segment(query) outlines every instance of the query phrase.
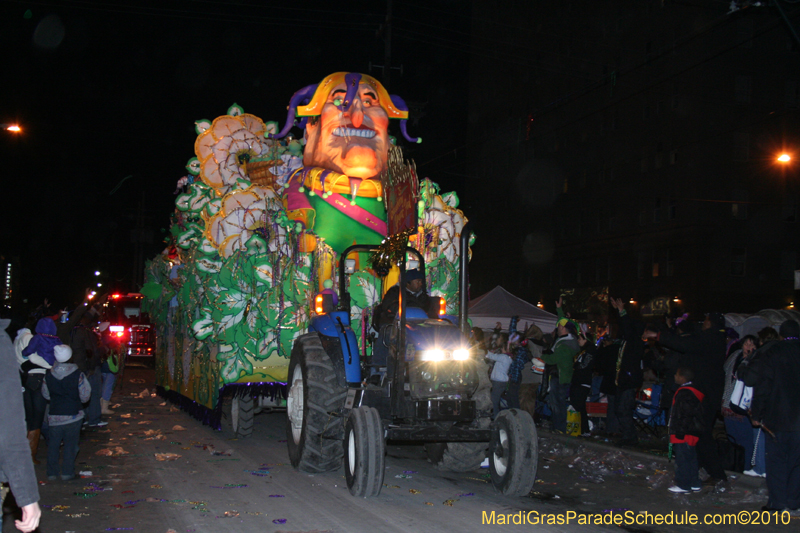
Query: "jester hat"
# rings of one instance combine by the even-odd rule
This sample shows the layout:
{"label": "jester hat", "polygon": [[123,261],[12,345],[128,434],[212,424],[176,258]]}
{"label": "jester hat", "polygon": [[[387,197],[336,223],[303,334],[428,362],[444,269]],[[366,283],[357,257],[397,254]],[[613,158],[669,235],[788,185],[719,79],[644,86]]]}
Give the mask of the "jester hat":
{"label": "jester hat", "polygon": [[407,132],[408,105],[398,95],[390,95],[380,82],[371,76],[357,73],[338,72],[328,76],[318,84],[309,85],[298,91],[292,96],[288,109],[287,120],[282,130],[276,134],[270,134],[268,138],[284,138],[295,124],[295,117],[303,117],[298,126],[304,128],[309,117],[319,116],[326,101],[333,88],[343,83],[347,86],[346,95],[341,105],[337,106],[343,113],[352,106],[360,83],[364,83],[370,86],[378,95],[380,105],[386,112],[390,119],[400,119],[400,126],[402,134],[409,142],[416,143],[421,142],[421,138],[410,137]]}

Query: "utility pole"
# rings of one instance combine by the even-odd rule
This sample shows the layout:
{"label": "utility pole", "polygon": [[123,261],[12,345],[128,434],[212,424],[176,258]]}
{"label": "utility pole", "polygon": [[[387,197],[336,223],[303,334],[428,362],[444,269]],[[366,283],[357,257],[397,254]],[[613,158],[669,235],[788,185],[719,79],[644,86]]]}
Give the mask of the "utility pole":
{"label": "utility pole", "polygon": [[391,67],[392,59],[392,0],[387,0],[387,10],[384,24],[380,26],[377,35],[382,35],[384,39],[384,65],[369,63],[369,72],[372,72],[373,67],[382,69],[382,73],[381,84],[388,90],[390,89],[391,77],[391,69],[399,70],[402,76],[403,70],[402,65],[398,67]]}
{"label": "utility pole", "polygon": [[392,29],[392,0],[387,0],[387,11],[385,25],[385,32],[384,36],[385,38],[383,79],[382,81],[384,86],[388,91],[390,87],[391,69],[391,51]]}
{"label": "utility pole", "polygon": [[132,233],[134,244],[134,259],[132,267],[132,282],[131,291],[138,291],[143,283],[144,253],[143,245],[144,243],[144,217],[145,193],[143,190],[141,199],[138,205],[136,217],[136,226]]}
{"label": "utility pole", "polygon": [[779,0],[774,0],[774,3],[782,18],[786,24],[795,40],[800,45],[800,37],[797,32],[793,24],[786,14]]}

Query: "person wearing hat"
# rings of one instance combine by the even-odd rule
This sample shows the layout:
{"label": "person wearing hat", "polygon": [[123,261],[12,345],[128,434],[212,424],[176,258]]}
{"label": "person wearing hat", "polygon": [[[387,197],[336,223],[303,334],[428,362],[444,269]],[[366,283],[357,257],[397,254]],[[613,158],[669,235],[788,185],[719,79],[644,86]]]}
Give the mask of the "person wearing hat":
{"label": "person wearing hat", "polygon": [[47,371],[55,361],[53,350],[56,345],[60,344],[60,340],[56,335],[56,324],[51,318],[45,317],[38,320],[35,330],[36,334],[28,338],[25,332],[30,333],[26,328],[19,331],[18,356],[21,376],[24,388],[23,396],[24,400],[29,443],[34,464],[40,464],[36,457],[42,432],[47,402],[41,393],[41,384]]}
{"label": "person wearing hat", "polygon": [[72,357],[72,349],[67,345],[59,345],[54,348],[56,362],[46,375],[42,388],[42,393],[50,402],[50,409],[48,415],[49,431],[48,439],[47,472],[48,480],[56,480],[59,475],[59,459],[61,443],[63,442],[64,455],[60,471],[62,481],[75,479],[75,460],[77,455],[81,427],[84,414],[81,405],[89,401],[91,394],[91,386],[84,373],[80,371],[77,365],[69,362]]}
{"label": "person wearing hat", "polygon": [[[546,364],[556,365],[558,372],[550,377],[549,386],[548,403],[552,413],[553,430],[557,432],[566,433],[567,413],[567,403],[573,371],[574,358],[580,348],[578,342],[578,333],[574,322],[563,316],[557,323],[557,338],[550,351],[542,353],[542,358]],[[561,297],[556,303],[560,315],[562,302]]]}
{"label": "person wearing hat", "polygon": [[[432,308],[432,300],[425,290],[425,275],[418,269],[406,270],[404,277],[405,283],[405,290],[403,294],[406,308],[414,307],[422,309],[432,318],[437,317]],[[380,305],[379,322],[380,326],[391,323],[395,318],[399,311],[399,304],[400,288],[399,283],[387,291]]]}
{"label": "person wearing hat", "polygon": [[[425,276],[419,269],[412,269],[406,271],[403,277],[405,281],[405,289],[403,293],[404,303],[406,309],[413,307],[422,309],[432,318],[437,316],[432,309],[432,300],[425,290]],[[378,336],[385,335],[386,326],[392,324],[399,311],[400,284],[399,282],[386,292],[381,303],[373,310],[373,327],[379,332]],[[373,343],[373,351],[372,360],[374,365],[382,366],[386,365],[388,356],[388,347],[379,339]]]}

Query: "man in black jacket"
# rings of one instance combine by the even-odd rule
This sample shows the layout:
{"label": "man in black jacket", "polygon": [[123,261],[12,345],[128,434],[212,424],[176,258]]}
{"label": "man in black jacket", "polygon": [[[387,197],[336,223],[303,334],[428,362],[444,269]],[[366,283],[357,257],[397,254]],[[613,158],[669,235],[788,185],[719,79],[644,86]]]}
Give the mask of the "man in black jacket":
{"label": "man in black jacket", "polygon": [[581,416],[581,436],[586,437],[592,436],[589,430],[589,423],[586,405],[586,401],[591,391],[593,375],[596,365],[597,346],[592,342],[587,340],[585,336],[579,335],[578,341],[581,351],[576,355],[570,389],[570,403]]}
{"label": "man in black jacket", "polygon": [[780,326],[781,341],[775,343],[761,358],[757,384],[754,388],[751,415],[754,425],[760,425],[769,435],[766,440],[766,467],[769,501],[765,509],[800,513],[800,408],[800,325],[795,320],[788,320]]}
{"label": "man in black jacket", "polygon": [[620,299],[610,298],[612,306],[619,311],[620,319],[620,332],[623,343],[620,349],[616,367],[616,377],[615,382],[616,388],[615,409],[622,437],[616,444],[620,446],[634,445],[638,443],[638,438],[634,421],[634,411],[636,407],[636,394],[643,381],[643,367],[644,345],[642,338],[644,327],[639,321],[633,321],[624,308],[624,302]]}
{"label": "man in black jacket", "polygon": [[[431,299],[425,289],[425,276],[419,269],[413,269],[405,272],[404,278],[406,283],[405,290],[403,296],[405,299],[405,308],[413,307],[422,309],[431,317],[435,316],[431,308]],[[380,306],[379,322],[379,326],[391,323],[395,318],[399,310],[399,305],[400,285],[395,285],[388,290],[385,295]]]}
{"label": "man in black jacket", "polygon": [[723,367],[726,356],[726,338],[724,328],[724,316],[719,313],[709,313],[706,317],[701,331],[687,335],[680,335],[664,330],[658,332],[648,331],[644,333],[646,337],[655,339],[666,347],[680,353],[678,358],[680,367],[689,368],[694,374],[694,386],[704,394],[703,402],[703,412],[705,429],[697,444],[697,452],[699,465],[704,468],[710,477],[705,483],[716,485],[718,482],[728,480],[712,434],[721,406],[724,387],[724,374]]}
{"label": "man in black jacket", "polygon": [[107,422],[101,420],[101,406],[100,402],[102,387],[101,361],[102,353],[98,338],[92,329],[97,320],[92,313],[87,312],[81,317],[79,325],[72,330],[70,346],[73,353],[73,361],[86,376],[92,388],[91,398],[86,413],[86,424],[90,427],[100,427],[107,426]]}
{"label": "man in black jacket", "polygon": [[616,415],[615,409],[616,389],[616,365],[621,347],[623,342],[616,340],[616,329],[612,323],[608,333],[602,339],[596,355],[597,367],[598,371],[602,377],[599,390],[600,394],[606,396],[607,402],[607,412],[605,422],[605,430],[611,436],[618,436],[619,432],[619,424]]}

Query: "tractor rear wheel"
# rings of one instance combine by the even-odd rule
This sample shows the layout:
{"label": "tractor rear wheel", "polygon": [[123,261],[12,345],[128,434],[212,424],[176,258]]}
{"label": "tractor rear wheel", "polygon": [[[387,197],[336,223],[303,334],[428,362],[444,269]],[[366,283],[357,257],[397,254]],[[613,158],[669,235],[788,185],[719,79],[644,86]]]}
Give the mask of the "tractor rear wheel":
{"label": "tractor rear wheel", "polygon": [[351,412],[345,426],[344,453],[344,461],[345,475],[348,488],[353,496],[366,498],[379,495],[383,484],[385,469],[385,451],[384,430],[378,411],[374,408],[363,406],[355,409]]}
{"label": "tractor rear wheel", "polygon": [[340,415],[348,390],[338,385],[337,371],[322,345],[318,334],[313,332],[301,336],[295,341],[290,360],[287,405],[287,438],[289,457],[292,465],[300,471],[314,473],[337,470],[341,466],[342,456],[343,419]]}
{"label": "tractor rear wheel", "polygon": [[534,485],[538,463],[538,435],[532,417],[526,411],[515,409],[508,409],[500,412],[492,425],[492,439],[490,447],[490,470],[492,482],[496,489],[506,495],[513,496],[523,496],[528,494]]}

